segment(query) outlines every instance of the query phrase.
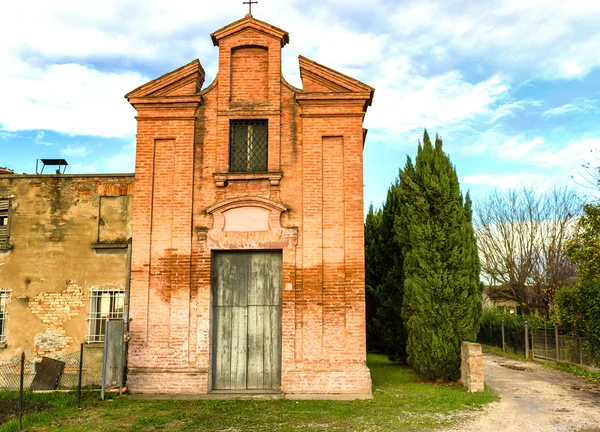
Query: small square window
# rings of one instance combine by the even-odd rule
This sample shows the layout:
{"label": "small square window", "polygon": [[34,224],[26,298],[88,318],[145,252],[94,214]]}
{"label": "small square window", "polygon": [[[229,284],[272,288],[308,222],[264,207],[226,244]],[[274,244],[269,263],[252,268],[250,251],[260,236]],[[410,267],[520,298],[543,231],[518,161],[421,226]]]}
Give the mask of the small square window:
{"label": "small square window", "polygon": [[94,343],[103,342],[106,328],[106,319],[123,319],[124,313],[124,308],[125,292],[121,289],[92,289],[90,297],[90,312],[88,317],[90,325],[89,330],[89,334],[87,339],[89,343]]}
{"label": "small square window", "polygon": [[268,120],[232,120],[230,123],[230,172],[268,172]]}

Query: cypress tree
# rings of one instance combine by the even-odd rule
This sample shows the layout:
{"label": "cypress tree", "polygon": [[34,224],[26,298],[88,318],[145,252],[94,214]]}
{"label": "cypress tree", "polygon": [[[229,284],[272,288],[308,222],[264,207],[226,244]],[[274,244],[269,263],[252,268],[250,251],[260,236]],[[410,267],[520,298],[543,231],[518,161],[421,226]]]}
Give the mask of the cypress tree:
{"label": "cypress tree", "polygon": [[387,354],[390,360],[404,363],[406,359],[406,333],[401,314],[404,291],[403,287],[404,281],[403,260],[402,249],[395,231],[395,221],[400,211],[399,198],[399,184],[397,180],[388,190],[387,198],[382,210],[381,217],[379,244],[381,283],[374,292],[377,306],[377,328],[379,332],[383,351]]}
{"label": "cypress tree", "polygon": [[377,307],[376,292],[381,283],[382,276],[381,263],[382,257],[380,243],[380,237],[382,213],[381,209],[375,211],[371,203],[365,222],[365,280],[366,288],[365,292],[366,302],[367,338],[367,350],[384,350],[380,322],[376,319]]}
{"label": "cypress tree", "polygon": [[417,372],[429,379],[457,380],[460,376],[460,347],[462,341],[474,341],[478,332],[481,309],[482,285],[479,280],[479,262],[474,232],[471,221],[471,201],[468,195],[463,199],[455,169],[449,158],[442,150],[442,140],[436,136],[435,147],[431,143],[426,130],[422,141],[419,145],[414,167],[409,161],[400,176],[399,204],[402,210],[396,219],[395,227],[398,241],[402,243],[403,257],[404,294],[402,313],[406,328],[408,361]]}

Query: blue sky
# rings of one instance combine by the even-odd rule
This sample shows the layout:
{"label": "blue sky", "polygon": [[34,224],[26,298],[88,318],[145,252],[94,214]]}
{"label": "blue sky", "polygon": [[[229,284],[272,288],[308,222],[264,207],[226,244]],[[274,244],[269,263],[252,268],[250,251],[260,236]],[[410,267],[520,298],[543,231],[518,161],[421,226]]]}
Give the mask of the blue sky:
{"label": "blue sky", "polygon": [[[283,74],[290,83],[301,87],[297,59],[300,54],[361,80],[377,89],[364,123],[369,130],[365,151],[365,201],[379,205],[408,155],[413,156],[423,129],[440,134],[458,172],[463,190],[469,189],[477,200],[492,189],[530,185],[544,191],[554,186],[577,186],[570,177],[582,175],[581,164],[599,163],[600,131],[600,2],[593,0],[490,0],[486,1],[418,0],[414,1],[356,0],[261,0],[253,8],[253,16],[290,32],[290,44],[283,49]],[[217,71],[217,49],[212,46],[209,34],[248,12],[240,0],[209,2],[182,0],[59,0],[54,2],[30,1],[3,4],[3,24],[0,29],[0,164],[20,172],[34,173],[36,158],[67,158],[70,173],[132,172],[134,167],[135,135],[135,112],[122,96],[138,86],[198,57],[207,72],[206,85],[211,83]]]}

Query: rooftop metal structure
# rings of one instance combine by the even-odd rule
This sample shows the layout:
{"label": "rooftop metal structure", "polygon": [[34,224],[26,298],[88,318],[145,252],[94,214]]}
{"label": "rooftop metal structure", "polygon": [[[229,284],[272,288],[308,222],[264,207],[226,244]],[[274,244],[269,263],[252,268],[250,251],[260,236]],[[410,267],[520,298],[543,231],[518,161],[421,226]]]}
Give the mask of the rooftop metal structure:
{"label": "rooftop metal structure", "polygon": [[[64,174],[68,165],[67,161],[64,159],[36,159],[36,174],[43,174],[44,168],[47,166],[59,166],[56,170],[56,174],[60,174]],[[41,167],[41,171],[39,171],[39,165],[40,161],[42,165]],[[61,167],[63,168],[61,173]]]}

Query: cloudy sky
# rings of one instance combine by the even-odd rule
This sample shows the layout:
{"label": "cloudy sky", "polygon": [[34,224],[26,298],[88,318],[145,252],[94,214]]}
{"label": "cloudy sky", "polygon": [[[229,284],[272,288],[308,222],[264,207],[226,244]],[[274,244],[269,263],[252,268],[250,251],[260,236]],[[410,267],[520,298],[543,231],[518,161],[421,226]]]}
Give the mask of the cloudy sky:
{"label": "cloudy sky", "polygon": [[[408,155],[413,156],[423,129],[440,134],[458,172],[463,190],[470,189],[475,197],[483,197],[490,189],[516,187],[529,184],[544,190],[556,185],[576,185],[570,177],[580,175],[582,163],[600,164],[600,50],[600,0],[461,0],[261,0],[253,9],[253,16],[290,32],[290,43],[283,51],[283,72],[287,80],[300,87],[297,57],[301,54],[376,87],[375,97],[364,123],[370,129],[365,150],[365,200],[379,205]],[[200,1],[178,0],[56,0],[52,2],[33,0],[3,3],[0,42],[0,164],[21,172],[35,172],[36,158],[67,158],[70,173],[132,172],[134,167],[135,112],[123,97],[126,92],[198,57],[207,72],[206,86],[211,83],[217,71],[217,49],[212,46],[209,34],[248,12],[241,0]]]}

